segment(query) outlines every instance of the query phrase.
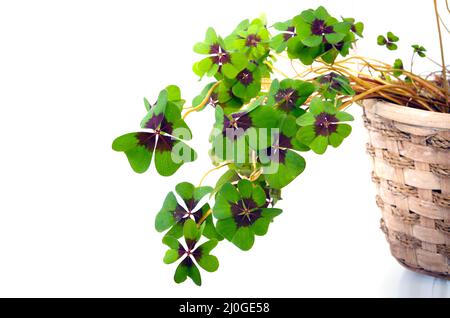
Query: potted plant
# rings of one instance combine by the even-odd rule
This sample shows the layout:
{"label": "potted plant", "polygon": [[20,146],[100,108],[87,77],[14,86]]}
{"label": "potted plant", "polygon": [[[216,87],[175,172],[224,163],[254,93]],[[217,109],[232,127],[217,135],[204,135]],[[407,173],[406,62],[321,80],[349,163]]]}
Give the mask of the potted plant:
{"label": "potted plant", "polygon": [[[409,69],[405,71],[402,59],[396,59],[392,67],[379,61],[362,61],[361,67],[373,73],[362,73],[360,68],[356,81],[351,84],[358,94],[352,101],[361,101],[364,108],[364,122],[369,134],[367,149],[373,160],[373,172],[372,179],[377,188],[376,201],[382,212],[381,227],[390,245],[391,253],[403,266],[417,272],[443,278],[450,280],[450,108],[449,73],[445,63],[443,46],[442,29],[449,31],[438,11],[436,0],[434,6],[441,59],[437,62],[427,57],[425,48],[417,43],[411,46],[412,56]],[[441,69],[424,77],[417,75],[412,71],[415,57],[428,59]],[[397,48],[398,37],[390,31],[386,36],[380,35],[377,40],[379,45],[383,45],[392,51]]]}
{"label": "potted plant", "polygon": [[[303,172],[306,163],[300,152],[312,151],[318,154],[324,154],[328,147],[338,147],[350,133],[353,117],[343,110],[354,102],[363,102],[371,139],[368,151],[374,156],[375,168],[374,180],[379,181],[380,194],[377,200],[383,208],[383,227],[392,243],[393,254],[404,263],[448,278],[448,270],[428,253],[434,270],[429,270],[421,257],[417,256],[414,264],[409,263],[412,247],[420,255],[430,250],[448,261],[449,185],[448,181],[449,103],[445,64],[439,82],[422,78],[404,69],[399,59],[392,65],[350,54],[353,46],[362,37],[363,24],[351,18],[334,18],[322,7],[304,11],[288,20],[268,26],[264,17],[241,21],[229,35],[221,37],[210,27],[203,41],[195,44],[194,51],[202,56],[193,66],[193,72],[201,78],[211,78],[202,91],[193,99],[191,107],[186,107],[178,87],[172,84],[161,91],[155,103],[144,100],[146,112],[139,131],[122,135],[114,140],[112,149],[125,153],[133,170],[138,173],[146,172],[153,160],[157,172],[164,176],[173,175],[183,164],[196,160],[197,154],[186,142],[193,138],[185,119],[191,114],[204,110],[212,113],[209,155],[214,167],[203,175],[197,185],[187,182],[180,183],[165,198],[155,220],[156,231],[164,232],[163,243],[169,247],[163,261],[168,264],[178,262],[174,279],[179,284],[189,277],[198,285],[202,284],[198,266],[209,272],[216,271],[220,263],[212,253],[218,242],[229,242],[243,250],[251,250],[257,236],[266,235],[270,225],[283,211],[275,206],[281,198],[281,191]],[[418,212],[407,197],[404,201],[384,194],[400,185],[412,193],[432,206],[431,211],[424,207]],[[420,148],[395,149],[397,157],[392,157],[391,136],[393,130],[412,144],[438,151],[438,155],[421,153]],[[288,58],[297,75],[290,78],[274,65],[278,59]],[[390,32],[385,36],[379,36],[378,43],[392,50],[396,49],[398,38]],[[211,171],[225,170],[214,186],[204,186],[204,179]],[[402,214],[402,219],[415,218],[408,229],[386,214],[403,213],[406,206],[408,215]],[[431,179],[440,189],[421,188],[432,173],[440,175]],[[414,45],[414,56],[425,56],[425,49],[419,45]],[[403,170],[405,179],[395,179],[404,167],[418,173]],[[434,240],[432,230],[442,231],[439,241]],[[402,251],[396,246],[398,242],[406,244],[408,250]],[[415,184],[409,185],[417,176],[424,177]],[[282,79],[274,78],[274,74],[282,75]],[[403,112],[409,120],[402,120]],[[412,121],[419,118],[418,125]],[[380,141],[379,134],[386,140]]]}

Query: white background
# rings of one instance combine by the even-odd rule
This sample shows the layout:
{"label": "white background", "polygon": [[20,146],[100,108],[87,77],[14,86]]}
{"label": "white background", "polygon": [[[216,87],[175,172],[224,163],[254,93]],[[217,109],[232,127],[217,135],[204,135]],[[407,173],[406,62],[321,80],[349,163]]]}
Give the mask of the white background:
{"label": "white background", "polygon": [[[111,143],[116,136],[137,129],[145,110],[142,99],[145,95],[153,102],[160,89],[171,83],[181,86],[185,99],[190,101],[206,82],[200,84],[190,67],[199,57],[192,52],[192,44],[203,39],[206,28],[213,25],[221,34],[227,34],[239,21],[266,13],[270,23],[287,19],[310,7],[324,4],[333,15],[352,16],[366,23],[365,38],[359,45],[359,52],[391,62],[400,55],[407,62],[411,53],[410,44],[419,43],[426,47],[430,56],[439,60],[432,1],[299,1],[67,1],[16,1],[0,2],[0,136],[0,296],[108,296],[210,297],[411,296],[450,296],[450,283],[407,272],[390,256],[388,246],[379,228],[380,213],[375,203],[375,191],[370,179],[369,157],[365,154],[366,133],[362,126],[360,106],[354,105],[349,110],[356,118],[353,133],[338,150],[332,149],[322,156],[307,153],[307,170],[285,190],[281,204],[285,212],[275,220],[266,236],[258,237],[252,250],[244,253],[228,242],[221,243],[214,251],[221,263],[216,274],[202,273],[203,285],[200,289],[189,281],[181,285],[175,284],[172,279],[175,267],[161,263],[166,247],[161,244],[161,235],[154,230],[154,219],[166,194],[180,181],[198,182],[203,172],[210,168],[207,137],[214,118],[211,110],[189,116],[187,122],[193,128],[194,139],[191,143],[200,155],[195,163],[184,165],[175,176],[168,178],[158,176],[153,167],[143,175],[134,174],[123,155],[112,151]],[[389,53],[376,45],[376,36],[390,30],[400,36],[401,51]],[[434,65],[425,62],[418,71],[435,71]],[[211,174],[205,182],[213,185],[219,174]]]}

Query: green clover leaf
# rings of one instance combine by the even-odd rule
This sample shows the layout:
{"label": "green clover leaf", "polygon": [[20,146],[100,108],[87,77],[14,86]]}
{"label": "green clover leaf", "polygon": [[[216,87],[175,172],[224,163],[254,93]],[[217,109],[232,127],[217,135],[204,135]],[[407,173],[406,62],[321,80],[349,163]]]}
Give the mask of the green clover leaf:
{"label": "green clover leaf", "polygon": [[350,23],[351,26],[350,29],[352,32],[362,38],[363,36],[364,24],[361,22],[356,22],[354,18],[343,18],[343,21]]}
{"label": "green clover leaf", "polygon": [[304,11],[293,19],[293,24],[295,28],[296,36],[289,40],[288,46],[288,55],[291,57],[298,57],[304,64],[309,65],[319,56],[327,63],[333,63],[339,53],[344,57],[348,54],[352,43],[355,42],[355,33],[362,32],[363,24],[355,24],[353,19],[346,18],[340,21],[333,17],[323,7],[319,7],[315,10],[311,9]]}
{"label": "green clover leaf", "polygon": [[267,233],[269,225],[275,217],[282,213],[282,209],[266,208],[266,194],[260,185],[251,182],[247,180],[242,179],[234,186],[230,183],[225,184],[217,194],[213,212],[214,216],[218,219],[216,226],[219,233],[242,250],[250,250],[254,243],[254,236],[257,235],[261,236]]}
{"label": "green clover leaf", "polygon": [[353,120],[353,117],[349,114],[342,111],[338,111],[333,102],[320,100],[322,99],[315,97],[310,104],[309,111],[297,119],[297,125],[302,126],[297,133],[297,139],[302,143],[309,146],[316,154],[322,154],[326,151],[328,144],[334,147],[338,147],[342,142],[351,132],[351,125],[340,123]]}
{"label": "green clover leaf", "polygon": [[161,91],[155,105],[151,106],[145,98],[144,103],[148,112],[141,123],[141,127],[147,129],[146,131],[134,132],[123,135],[115,139],[112,145],[113,150],[125,153],[133,170],[138,173],[144,173],[149,167],[154,153],[155,155],[155,164],[157,172],[163,176],[169,176],[174,174],[182,164],[196,160],[196,152],[181,140],[189,140],[192,136],[189,128],[181,117],[181,109],[184,102],[179,95],[179,89],[174,86],[170,86]]}
{"label": "green clover leaf", "polygon": [[301,39],[298,35],[290,39],[287,43],[287,51],[289,59],[298,59],[305,65],[311,65],[317,57],[322,55],[324,50],[323,46],[309,47],[303,44]]}
{"label": "green clover leaf", "polygon": [[215,89],[214,94],[216,94],[218,103],[217,103],[223,110],[225,114],[229,114],[237,111],[243,106],[244,102],[243,100],[235,95],[234,94],[232,89],[234,82],[225,80],[221,82],[217,88]]}
{"label": "green clover leaf", "polygon": [[[155,221],[155,227],[158,232],[162,232],[171,228],[165,235],[177,238],[181,237],[184,223],[188,220],[191,219],[197,223],[204,218],[210,209],[209,204],[205,203],[200,206],[200,202],[203,197],[211,193],[213,189],[210,187],[205,186],[201,187],[194,187],[191,183],[183,182],[174,187],[176,192],[182,201],[179,203],[174,193],[170,192],[168,193],[161,209],[157,215]],[[203,235],[208,238],[221,240],[222,238],[216,231],[213,222],[211,214],[203,220],[204,228]]]}
{"label": "green clover leaf", "polygon": [[210,90],[217,82],[208,83],[203,89],[200,94],[195,97],[192,102],[193,107],[196,107],[196,110],[199,111],[203,110],[206,106],[210,106],[214,108],[220,106],[227,115],[238,110],[242,107],[243,101],[232,93],[232,89],[227,85],[225,81],[220,81],[218,85],[212,92],[209,96],[206,104],[199,108],[197,108],[205,98]]}
{"label": "green clover leaf", "polygon": [[[181,110],[182,110],[185,103],[185,100],[181,98],[181,91],[179,87],[175,85],[170,85],[165,88],[167,92],[167,102],[175,105]],[[151,110],[150,109],[149,105],[147,100],[146,107],[147,111]]]}
{"label": "green clover leaf", "polygon": [[[200,94],[193,98],[192,103],[193,107],[197,107],[196,106],[201,104],[201,103],[207,95],[207,94],[214,85],[217,82],[211,82],[206,85],[202,90]],[[203,106],[201,108],[197,108],[197,112],[202,110],[207,106],[209,105],[215,108],[218,104],[219,102],[218,98],[218,94],[214,91],[210,96],[207,103]]]}
{"label": "green clover leaf", "polygon": [[387,42],[386,38],[382,35],[378,35],[377,40],[377,44],[381,46],[385,45]]}
{"label": "green clover leaf", "polygon": [[385,46],[390,50],[397,50],[398,47],[396,43],[394,43],[399,41],[399,37],[398,37],[391,32],[389,31],[386,36],[380,35],[377,38],[377,44],[381,46]]}
{"label": "green clover leaf", "polygon": [[263,98],[262,96],[244,110],[230,114],[225,114],[223,110],[219,107],[216,108],[216,120],[213,132],[210,138],[213,148],[212,155],[220,161],[231,161],[237,164],[245,165],[250,162],[250,148],[257,149],[271,144],[270,139],[270,128],[277,128],[279,121],[279,114],[274,108],[261,105]]}
{"label": "green clover leaf", "polygon": [[236,182],[240,180],[240,177],[236,170],[232,169],[228,169],[217,181],[215,186],[212,192],[211,191],[211,196],[217,193],[221,189],[224,184]]}
{"label": "green clover leaf", "polygon": [[308,98],[314,91],[315,89],[314,85],[310,83],[292,79],[285,79],[280,82],[276,79],[272,81],[272,83],[268,95],[267,106],[272,106],[285,113],[289,113],[297,117],[305,112],[300,108]]}
{"label": "green clover leaf", "polygon": [[224,40],[226,47],[232,50],[243,53],[247,56],[249,60],[257,60],[266,55],[269,50],[270,33],[267,29],[263,20],[259,19],[255,19],[249,24],[247,19],[246,22],[240,24],[233,33]]}
{"label": "green clover leaf", "polygon": [[289,21],[274,23],[273,27],[277,30],[282,32],[278,34],[274,36],[273,36],[270,42],[270,46],[276,53],[280,53],[285,50],[288,46],[289,41],[295,37],[296,35],[295,31],[295,27],[292,20],[287,20]]}
{"label": "green clover leaf", "polygon": [[232,79],[225,79],[222,86],[230,88],[223,92],[222,96],[219,96],[223,99],[226,99],[226,95],[233,96],[237,97],[245,103],[249,102],[250,100],[258,95],[261,89],[261,71],[259,67],[254,63],[247,63],[249,64]]}
{"label": "green clover leaf", "polygon": [[316,83],[319,93],[327,99],[334,99],[337,95],[341,95],[350,96],[355,94],[355,93],[351,86],[348,78],[339,74],[332,72],[321,76],[317,78]]}
{"label": "green clover leaf", "polygon": [[258,153],[259,159],[263,169],[263,174],[269,186],[274,189],[280,189],[284,187],[294,180],[297,176],[301,174],[305,168],[306,163],[303,157],[296,153],[296,151],[305,151],[310,149],[307,146],[302,144],[296,139],[296,135],[298,128],[295,117],[291,115],[284,115],[284,118],[282,119],[279,131],[273,139],[273,142],[271,147],[262,150]]}
{"label": "green clover leaf", "polygon": [[218,242],[216,239],[212,239],[204,243],[197,247],[199,241],[203,231],[203,227],[198,227],[194,220],[188,219],[183,226],[183,235],[185,240],[186,246],[183,246],[174,236],[165,236],[162,242],[171,248],[166,253],[163,260],[166,264],[170,264],[184,257],[177,267],[174,278],[176,283],[183,283],[189,276],[195,284],[199,286],[201,285],[201,277],[200,272],[197,267],[196,263],[206,271],[213,272],[217,270],[219,266],[218,258],[210,254],[211,250],[216,246]]}
{"label": "green clover leaf", "polygon": [[389,31],[387,34],[388,41],[393,42],[397,42],[399,39],[399,37],[398,37],[391,32]]}
{"label": "green clover leaf", "polygon": [[355,41],[355,37],[353,33],[350,32],[349,31],[343,39],[343,40],[336,43],[325,43],[324,46],[324,50],[325,52],[321,55],[321,59],[325,62],[331,64],[332,64],[339,54],[344,57],[348,55],[352,46],[352,43],[356,42]]}
{"label": "green clover leaf", "polygon": [[221,37],[218,36],[213,28],[208,28],[204,42],[197,43],[194,47],[194,52],[201,54],[208,55],[207,57],[195,63],[193,67],[193,72],[202,78],[205,74],[209,77],[214,77],[221,79],[223,76],[233,78],[247,65],[248,61],[244,54],[236,52],[230,52],[225,49],[225,44]]}
{"label": "green clover leaf", "polygon": [[401,59],[397,59],[394,61],[393,68],[394,69],[393,74],[396,78],[397,77],[401,76],[403,74],[402,70],[404,69],[403,62]]}
{"label": "green clover leaf", "polygon": [[421,58],[426,57],[426,53],[425,55],[426,49],[422,46],[417,44],[413,44],[415,45],[412,45],[412,47],[414,51],[414,53],[418,54]]}
{"label": "green clover leaf", "polygon": [[309,47],[316,47],[321,45],[324,43],[335,44],[343,40],[348,32],[350,32],[351,24],[345,21],[340,22],[335,18],[329,15],[325,8],[320,6],[315,10],[312,9],[304,11],[293,19],[297,34],[300,38],[303,44]]}

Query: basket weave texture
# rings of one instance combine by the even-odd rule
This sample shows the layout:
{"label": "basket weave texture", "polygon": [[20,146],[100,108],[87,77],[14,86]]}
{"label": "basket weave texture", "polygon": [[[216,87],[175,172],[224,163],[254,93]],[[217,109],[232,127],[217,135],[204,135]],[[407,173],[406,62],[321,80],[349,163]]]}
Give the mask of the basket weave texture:
{"label": "basket weave texture", "polygon": [[364,122],[369,134],[367,150],[373,161],[372,179],[377,188],[376,201],[382,212],[381,227],[390,245],[392,255],[404,266],[415,271],[443,278],[450,279],[450,135],[450,114],[435,113],[396,105],[378,100],[365,100],[363,104],[364,108]]}

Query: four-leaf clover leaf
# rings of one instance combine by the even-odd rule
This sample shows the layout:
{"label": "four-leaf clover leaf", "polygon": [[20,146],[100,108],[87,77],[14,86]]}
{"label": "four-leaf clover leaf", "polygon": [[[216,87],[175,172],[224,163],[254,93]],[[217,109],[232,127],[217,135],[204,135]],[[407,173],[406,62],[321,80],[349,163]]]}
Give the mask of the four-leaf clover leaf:
{"label": "four-leaf clover leaf", "polygon": [[216,226],[218,232],[224,237],[242,250],[248,250],[254,245],[254,235],[266,235],[269,225],[275,217],[281,214],[282,210],[274,208],[266,208],[266,194],[260,185],[256,184],[242,178],[235,186],[230,183],[225,184],[217,194],[213,211],[214,216],[218,219]]}
{"label": "four-leaf clover leaf", "polygon": [[176,185],[175,190],[178,195],[181,199],[180,203],[173,192],[169,192],[165,199],[162,207],[156,217],[155,224],[156,231],[162,232],[170,228],[166,235],[178,238],[181,237],[184,223],[188,220],[191,219],[198,223],[202,219],[204,226],[203,235],[209,238],[223,239],[217,233],[214,226],[211,215],[207,216],[204,220],[203,219],[210,209],[209,203],[200,204],[203,197],[210,193],[213,189],[207,186],[197,187],[187,182],[183,182]]}
{"label": "four-leaf clover leaf", "polygon": [[276,128],[279,122],[279,117],[274,108],[261,105],[262,98],[255,101],[248,109],[230,114],[225,114],[221,107],[215,109],[216,121],[214,127],[213,133],[210,137],[214,152],[214,155],[222,160],[229,160],[237,163],[241,163],[245,164],[249,159],[249,147],[256,148],[270,145],[270,128]]}
{"label": "four-leaf clover leaf", "polygon": [[258,153],[259,157],[259,162],[262,164],[263,174],[270,187],[274,189],[280,189],[286,186],[296,178],[300,174],[304,171],[306,164],[305,159],[295,152],[310,150],[307,146],[302,144],[296,139],[296,135],[298,128],[295,117],[291,115],[285,115],[281,122],[279,132],[274,136],[272,144],[270,147],[262,150]]}
{"label": "four-leaf clover leaf", "polygon": [[321,45],[324,43],[335,44],[343,40],[349,31],[351,26],[350,23],[344,21],[340,22],[335,18],[331,16],[324,7],[320,6],[315,10],[312,9],[303,11],[300,15],[296,16],[293,20],[296,30],[296,32],[303,44],[309,47],[316,47]]}
{"label": "four-leaf clover leaf", "polygon": [[208,28],[204,42],[199,42],[194,46],[194,50],[196,53],[208,55],[209,56],[194,64],[193,71],[202,78],[206,74],[210,77],[222,74],[229,78],[234,78],[247,64],[247,59],[245,55],[238,52],[230,52],[225,49],[224,41],[218,36],[213,28]]}
{"label": "four-leaf clover leaf", "polygon": [[266,27],[264,22],[260,19],[255,19],[249,24],[247,20],[240,24],[236,30],[229,36],[225,40],[226,45],[232,49],[241,52],[245,53],[247,57],[251,60],[256,60],[262,57],[267,53],[269,46],[270,35]]}
{"label": "four-leaf clover leaf", "polygon": [[161,91],[156,103],[153,107],[145,99],[145,105],[148,112],[141,123],[141,127],[148,130],[138,132],[134,132],[123,135],[115,139],[112,146],[113,150],[125,153],[133,170],[138,173],[143,173],[149,168],[154,152],[155,154],[155,164],[157,172],[163,176],[169,176],[174,174],[183,163],[194,161],[196,158],[196,152],[183,142],[182,139],[188,140],[191,139],[191,133],[189,128],[181,117],[182,100],[179,97],[179,91],[171,87]]}
{"label": "four-leaf clover leaf", "polygon": [[302,126],[297,133],[297,137],[300,142],[310,147],[315,152],[318,154],[323,154],[326,150],[328,145],[332,145],[334,147],[338,147],[342,142],[351,132],[351,126],[342,122],[354,120],[350,114],[342,111],[338,111],[332,102],[328,101],[324,101],[317,97],[311,100],[308,112],[301,116],[297,120],[297,124]]}
{"label": "four-leaf clover leaf", "polygon": [[233,95],[240,98],[245,102],[249,101],[253,98],[257,96],[261,89],[261,72],[257,65],[253,62],[249,62],[247,66],[236,75],[233,79],[229,79],[225,80],[227,83],[227,87],[231,87],[231,91]]}
{"label": "four-leaf clover leaf", "polygon": [[218,242],[216,239],[212,239],[198,246],[197,245],[202,235],[203,227],[198,227],[194,220],[190,219],[184,223],[183,230],[183,234],[186,246],[183,246],[175,237],[169,236],[165,236],[162,242],[171,248],[166,253],[163,260],[166,264],[170,264],[181,258],[183,258],[176,270],[174,278],[176,283],[183,283],[189,276],[195,284],[199,286],[201,285],[201,276],[196,264],[208,272],[213,272],[217,270],[219,265],[218,258],[210,254],[211,250],[216,246]]}
{"label": "four-leaf clover leaf", "polygon": [[272,83],[269,92],[267,102],[267,106],[273,106],[277,109],[283,112],[292,114],[297,117],[305,112],[300,108],[311,94],[314,92],[315,89],[314,84],[298,80],[290,79],[285,79],[280,82],[276,79]]}
{"label": "four-leaf clover leaf", "polygon": [[[272,46],[274,50],[283,50],[287,45],[287,52],[290,59],[299,58],[304,65],[311,65],[318,56],[326,63],[333,63],[338,54],[345,56],[348,54],[351,46],[355,41],[355,35],[362,36],[363,24],[359,22],[355,24],[355,20],[350,18],[344,18],[340,21],[329,15],[327,11],[323,7],[319,7],[315,10],[311,9],[303,11],[300,15],[296,16],[291,22],[288,21],[277,25],[281,31],[285,30],[282,34],[278,35],[273,38]],[[285,41],[281,36],[285,36]]]}

